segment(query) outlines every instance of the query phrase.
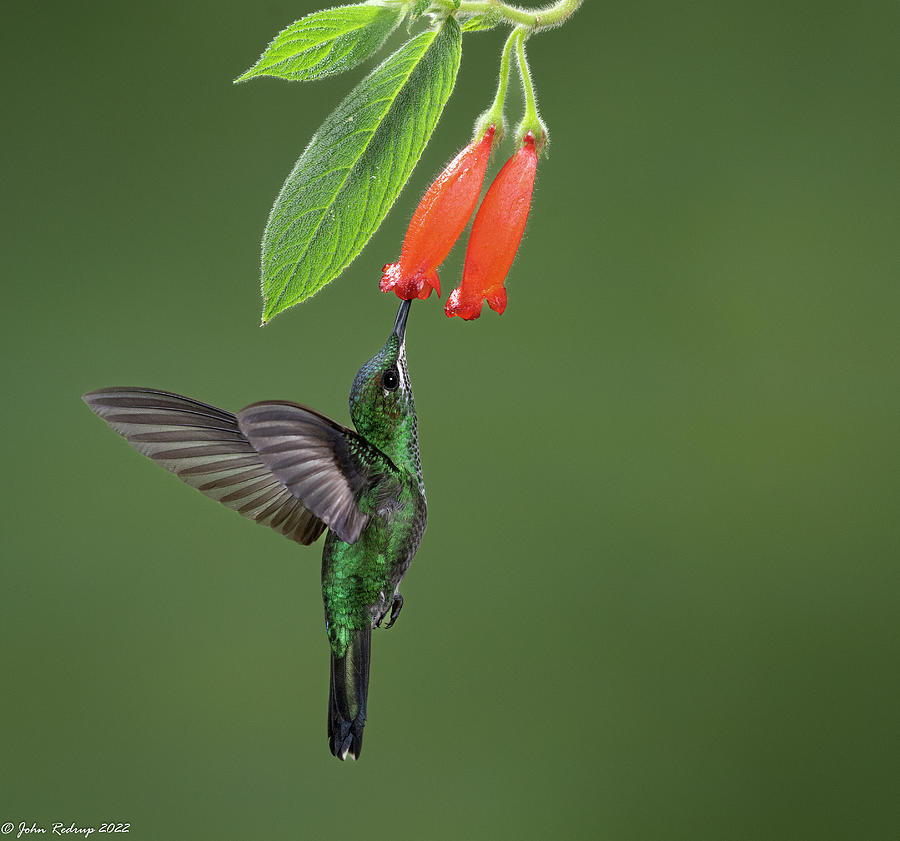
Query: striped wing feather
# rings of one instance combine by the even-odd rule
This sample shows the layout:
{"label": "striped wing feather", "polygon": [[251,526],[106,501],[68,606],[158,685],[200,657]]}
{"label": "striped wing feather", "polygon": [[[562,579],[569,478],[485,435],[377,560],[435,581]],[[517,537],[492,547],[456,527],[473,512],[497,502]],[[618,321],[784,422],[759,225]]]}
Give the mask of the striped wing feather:
{"label": "striped wing feather", "polygon": [[207,404],[164,391],[127,387],[118,387],[89,392],[83,398],[90,408],[140,452],[149,457],[193,487],[246,517],[268,526],[305,546],[314,542],[326,528],[326,524],[275,476],[241,431],[235,415]]}
{"label": "striped wing feather", "polygon": [[353,431],[310,409],[290,402],[273,401],[253,404],[240,411],[237,416],[240,429],[274,475],[345,542],[354,543],[369,521],[369,515],[360,511],[359,500],[363,492],[379,484],[391,486],[381,480],[393,477],[397,470],[383,453]]}

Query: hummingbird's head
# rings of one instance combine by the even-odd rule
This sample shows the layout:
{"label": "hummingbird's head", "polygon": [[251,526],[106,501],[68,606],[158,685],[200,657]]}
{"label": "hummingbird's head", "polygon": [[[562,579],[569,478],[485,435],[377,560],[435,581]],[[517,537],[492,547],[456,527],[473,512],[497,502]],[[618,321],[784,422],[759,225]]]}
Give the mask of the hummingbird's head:
{"label": "hummingbird's head", "polygon": [[413,397],[406,364],[405,341],[405,329],[411,301],[402,301],[391,333],[381,350],[364,365],[357,374],[350,393],[350,411],[352,420],[359,433],[386,451],[392,449],[391,444],[411,420],[415,425],[415,415]]}

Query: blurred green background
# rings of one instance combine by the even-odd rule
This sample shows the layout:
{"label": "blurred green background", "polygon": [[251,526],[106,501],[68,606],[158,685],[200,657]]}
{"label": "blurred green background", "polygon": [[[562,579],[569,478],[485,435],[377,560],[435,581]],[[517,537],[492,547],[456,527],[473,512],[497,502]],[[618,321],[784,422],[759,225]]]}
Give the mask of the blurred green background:
{"label": "blurred green background", "polygon": [[[211,503],[132,451],[80,403],[82,391],[117,383],[164,387],[234,410],[261,398],[298,399],[345,422],[351,378],[389,333],[397,302],[377,292],[380,265],[395,258],[418,195],[461,145],[492,96],[502,31],[467,35],[458,85],[423,160],[383,227],[343,276],[312,300],[259,329],[258,245],[268,210],[286,174],[324,116],[366,71],[305,85],[266,80],[231,86],[277,31],[315,6],[272,0],[261,3],[18,3],[4,13],[3,298],[3,440],[0,692],[0,822],[131,822],[133,839],[612,839],[626,841],[775,841],[897,838],[898,550],[900,296],[896,280],[896,6],[886,3],[587,3],[570,25],[534,38],[528,51],[553,147],[540,165],[530,226],[509,280],[509,309],[472,323],[448,321],[434,298],[411,313],[408,344],[430,508],[429,528],[403,589],[407,608],[394,631],[376,634],[366,748],[359,764],[337,763],[325,739],[328,659],[319,589],[320,545],[305,550]],[[441,274],[446,292],[457,284],[462,259],[456,251]]]}

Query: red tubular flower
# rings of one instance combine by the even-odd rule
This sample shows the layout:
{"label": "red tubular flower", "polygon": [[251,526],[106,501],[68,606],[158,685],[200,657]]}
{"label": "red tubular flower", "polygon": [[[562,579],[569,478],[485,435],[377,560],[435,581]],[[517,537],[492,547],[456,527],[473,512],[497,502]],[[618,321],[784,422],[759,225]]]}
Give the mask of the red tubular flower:
{"label": "red tubular flower", "polygon": [[394,291],[401,299],[428,298],[432,288],[440,295],[440,286],[436,269],[444,260],[466,226],[478,200],[490,154],[495,128],[491,125],[482,139],[474,141],[462,150],[430,186],[418,206],[409,225],[398,262],[385,265],[379,286],[383,292]]}
{"label": "red tubular flower", "polygon": [[466,253],[462,284],[451,293],[444,308],[447,317],[460,316],[467,321],[480,317],[484,298],[495,312],[502,314],[506,307],[507,293],[503,283],[517,251],[528,217],[536,172],[537,157],[533,132],[527,132],[522,146],[505,164],[492,183],[476,215]]}

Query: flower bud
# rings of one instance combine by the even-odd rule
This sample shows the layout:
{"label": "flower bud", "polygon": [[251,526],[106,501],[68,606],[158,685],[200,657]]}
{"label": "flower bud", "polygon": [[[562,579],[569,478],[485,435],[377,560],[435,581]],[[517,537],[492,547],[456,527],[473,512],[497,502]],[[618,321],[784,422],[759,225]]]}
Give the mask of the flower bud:
{"label": "flower bud", "polygon": [[432,288],[440,295],[440,285],[436,269],[444,260],[466,226],[477,203],[490,155],[495,130],[492,124],[480,140],[475,140],[462,150],[430,186],[418,206],[409,225],[398,262],[385,265],[379,287],[384,293],[393,290],[401,299],[428,298]]}
{"label": "flower bud", "polygon": [[507,161],[492,183],[476,215],[467,249],[461,286],[452,292],[446,303],[445,312],[448,317],[459,316],[466,320],[479,318],[485,298],[493,310],[502,314],[506,307],[507,293],[503,283],[514,259],[525,228],[530,208],[537,163],[534,134],[529,131],[524,138],[522,147]]}

